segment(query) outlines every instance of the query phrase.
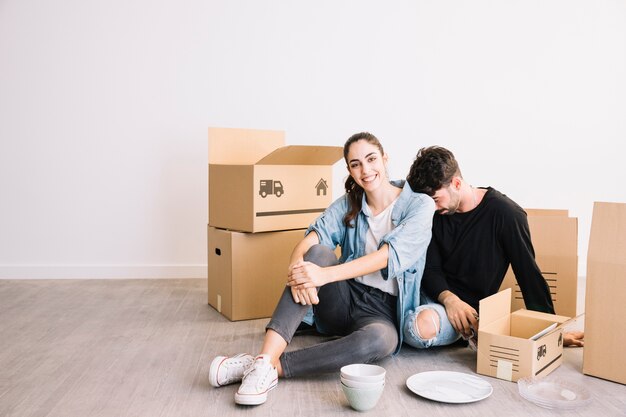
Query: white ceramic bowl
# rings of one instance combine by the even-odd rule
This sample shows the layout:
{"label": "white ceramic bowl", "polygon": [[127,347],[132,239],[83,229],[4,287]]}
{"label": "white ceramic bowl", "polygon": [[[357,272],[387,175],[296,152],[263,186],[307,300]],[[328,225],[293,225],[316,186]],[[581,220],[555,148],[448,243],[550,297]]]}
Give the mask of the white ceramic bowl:
{"label": "white ceramic bowl", "polygon": [[340,379],[342,384],[346,386],[351,388],[362,389],[374,389],[380,386],[386,384],[384,379],[378,381],[372,382],[355,381],[341,377]]}
{"label": "white ceramic bowl", "polygon": [[378,386],[378,387],[370,389],[360,389],[349,387],[343,384],[341,384],[342,389],[351,407],[358,411],[366,411],[375,407],[383,392],[384,388],[384,384]]}
{"label": "white ceramic bowl", "polygon": [[350,364],[341,368],[340,373],[341,377],[347,380],[365,382],[375,382],[384,381],[386,373],[386,370],[381,366],[369,364]]}

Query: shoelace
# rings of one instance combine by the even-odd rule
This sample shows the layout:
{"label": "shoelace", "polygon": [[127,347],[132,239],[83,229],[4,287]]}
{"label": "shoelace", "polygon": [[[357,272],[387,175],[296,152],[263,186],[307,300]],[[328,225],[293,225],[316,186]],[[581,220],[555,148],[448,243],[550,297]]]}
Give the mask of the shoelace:
{"label": "shoelace", "polygon": [[[245,357],[246,356],[242,356],[237,358],[230,364],[231,366],[226,367],[227,373],[227,379],[231,379],[235,377],[237,375],[233,375],[236,371],[239,366],[245,366],[248,361]],[[247,368],[250,369],[249,365]],[[232,359],[230,360],[234,359],[236,358],[230,358]],[[244,376],[245,374],[246,370],[245,372],[244,370]]]}
{"label": "shoelace", "polygon": [[255,383],[260,380],[266,378],[269,373],[267,372],[260,372],[249,375],[258,369],[261,371],[266,368],[272,365],[262,360],[255,360],[252,366],[248,367],[244,372],[244,378],[247,383]]}

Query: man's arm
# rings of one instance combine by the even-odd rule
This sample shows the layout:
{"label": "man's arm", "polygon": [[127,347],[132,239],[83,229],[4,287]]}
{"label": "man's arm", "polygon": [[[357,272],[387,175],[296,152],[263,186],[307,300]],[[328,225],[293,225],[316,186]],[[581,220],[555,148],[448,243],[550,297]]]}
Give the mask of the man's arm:
{"label": "man's arm", "polygon": [[456,331],[466,336],[471,336],[471,328],[477,330],[477,319],[478,315],[475,309],[461,299],[449,289],[448,282],[443,269],[441,256],[439,247],[434,237],[430,243],[428,249],[424,274],[422,280],[422,289],[430,298],[437,301],[444,306],[448,319]]}
{"label": "man's arm", "polygon": [[535,254],[531,239],[526,213],[520,210],[511,210],[510,214],[503,218],[503,230],[501,234],[501,241],[521,290],[524,300],[527,309],[554,314],[554,308],[549,288],[535,260]]}
{"label": "man's arm", "polygon": [[456,331],[467,337],[472,336],[472,328],[477,332],[478,326],[478,315],[475,309],[463,301],[455,294],[448,290],[445,290],[439,295],[438,300],[445,308],[449,320]]}
{"label": "man's arm", "polygon": [[[526,213],[522,212],[513,216],[509,226],[509,232],[503,235],[510,237],[504,240],[506,249],[517,281],[521,289],[525,304],[527,309],[555,314],[555,312],[549,288],[535,260],[535,254],[531,239]],[[564,332],[564,346],[575,346],[580,347],[584,345],[584,332]]]}

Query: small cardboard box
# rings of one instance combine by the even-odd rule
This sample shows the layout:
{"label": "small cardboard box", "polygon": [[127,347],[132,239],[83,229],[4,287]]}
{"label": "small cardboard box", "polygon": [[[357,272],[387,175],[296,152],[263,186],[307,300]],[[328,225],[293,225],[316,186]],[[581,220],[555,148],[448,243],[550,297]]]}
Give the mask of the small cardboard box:
{"label": "small cardboard box", "polygon": [[481,374],[515,382],[520,378],[530,376],[545,376],[561,365],[563,346],[562,325],[570,319],[568,317],[560,316],[522,309],[511,313],[511,289],[509,288],[480,301],[480,315],[478,337],[477,372]]}
{"label": "small cardboard box", "polygon": [[252,233],[240,233],[215,228],[208,226],[208,303],[231,321],[270,317],[286,285],[290,256],[296,244],[303,239],[305,229],[276,232]]}
{"label": "small cardboard box", "polygon": [[[578,234],[577,218],[568,216],[568,210],[538,209],[525,209],[528,215],[528,220],[536,261],[549,286],[556,314],[575,318],[577,314],[578,258],[577,252]],[[515,311],[526,307],[514,274],[510,267],[499,290],[511,288],[513,292],[511,310]]]}
{"label": "small cardboard box", "polygon": [[626,303],[624,299],[626,292],[626,203],[614,203],[594,202],[588,251],[585,305],[585,344],[583,352],[583,373],[620,383],[626,385],[626,361],[624,361],[624,348],[626,344]]}
{"label": "small cardboard box", "polygon": [[278,131],[220,128],[209,128],[209,225],[219,228],[249,232],[272,231],[305,228],[332,203],[332,165],[343,157],[343,148],[331,146],[285,146],[284,132]]}

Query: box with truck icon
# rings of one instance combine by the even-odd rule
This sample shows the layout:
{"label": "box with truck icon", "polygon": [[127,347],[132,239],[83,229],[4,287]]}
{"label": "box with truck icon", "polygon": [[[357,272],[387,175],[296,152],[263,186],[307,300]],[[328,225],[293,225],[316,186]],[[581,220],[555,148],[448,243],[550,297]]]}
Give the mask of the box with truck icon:
{"label": "box with truck icon", "polygon": [[480,314],[478,336],[477,373],[515,382],[521,377],[542,377],[553,371],[563,362],[563,326],[570,321],[568,317],[521,309],[511,313],[511,289],[508,288],[480,301]]}
{"label": "box with truck icon", "polygon": [[332,166],[343,157],[343,148],[334,146],[285,146],[285,134],[281,131],[222,128],[209,128],[209,226],[243,232],[262,232],[305,228],[332,203]]}

